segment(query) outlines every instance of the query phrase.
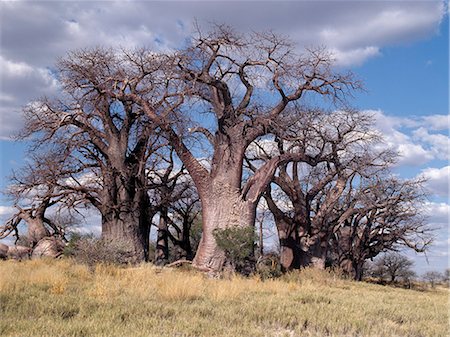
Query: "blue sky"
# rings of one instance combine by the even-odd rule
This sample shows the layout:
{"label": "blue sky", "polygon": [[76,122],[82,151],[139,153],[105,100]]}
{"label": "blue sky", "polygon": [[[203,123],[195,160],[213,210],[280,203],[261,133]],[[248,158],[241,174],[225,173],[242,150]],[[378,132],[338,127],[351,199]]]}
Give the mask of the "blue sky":
{"label": "blue sky", "polygon": [[[241,31],[270,29],[292,37],[300,53],[303,46],[326,45],[335,55],[338,67],[352,69],[364,83],[367,92],[356,94],[353,104],[360,109],[373,111],[377,118],[377,126],[384,135],[387,143],[398,150],[403,156],[394,171],[402,177],[415,177],[422,174],[427,177],[430,196],[427,206],[430,222],[441,228],[437,233],[436,243],[428,254],[429,265],[423,257],[411,256],[415,259],[417,271],[442,270],[448,266],[449,168],[449,121],[448,117],[449,69],[448,42],[449,24],[446,5],[441,1],[370,1],[218,2],[132,2],[111,1],[105,2],[5,2],[1,2],[0,94],[0,152],[2,159],[0,174],[0,186],[3,190],[8,183],[7,178],[13,168],[19,168],[25,159],[26,142],[19,143],[11,141],[11,135],[19,131],[22,124],[20,113],[21,106],[43,95],[52,95],[58,92],[58,82],[53,76],[52,68],[57,58],[63,56],[71,49],[100,45],[134,47],[143,45],[160,50],[169,50],[181,45],[189,34],[194,19],[206,26],[213,21],[226,23]],[[3,220],[11,214],[11,206],[5,198],[0,197],[0,216]]]}

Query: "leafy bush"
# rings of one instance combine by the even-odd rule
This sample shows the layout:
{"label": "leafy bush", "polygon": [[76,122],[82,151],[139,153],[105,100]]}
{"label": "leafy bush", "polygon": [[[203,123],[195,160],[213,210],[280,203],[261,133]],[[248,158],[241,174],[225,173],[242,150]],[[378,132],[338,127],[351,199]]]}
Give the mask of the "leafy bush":
{"label": "leafy bush", "polygon": [[217,244],[225,253],[226,261],[232,269],[243,274],[250,274],[254,269],[254,244],[256,239],[256,235],[253,227],[230,227],[223,229],[215,229],[213,233]]}
{"label": "leafy bush", "polygon": [[259,257],[256,266],[256,272],[262,280],[271,279],[277,278],[283,275],[279,256],[274,253],[270,253]]}

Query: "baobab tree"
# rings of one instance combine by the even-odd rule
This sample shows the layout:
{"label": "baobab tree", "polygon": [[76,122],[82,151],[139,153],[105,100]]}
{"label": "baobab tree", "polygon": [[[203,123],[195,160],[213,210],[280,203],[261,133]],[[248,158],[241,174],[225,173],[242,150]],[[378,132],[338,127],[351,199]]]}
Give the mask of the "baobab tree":
{"label": "baobab tree", "polygon": [[[57,155],[53,152],[33,154],[25,166],[11,176],[11,183],[6,194],[12,201],[17,211],[4,225],[0,226],[0,240],[12,234],[16,237],[16,243],[21,239],[26,238],[26,244],[33,256],[49,256],[56,257],[61,254],[67,240],[65,239],[66,224],[74,219],[67,211],[75,207],[77,200],[65,190],[60,188],[58,179],[67,179],[69,175],[64,176],[62,167],[57,159]],[[27,230],[26,235],[18,230],[21,223],[26,223]],[[62,213],[65,209],[65,220],[61,222]]]}
{"label": "baobab tree", "polygon": [[[295,48],[289,40],[271,33],[256,33],[241,37],[226,26],[218,26],[206,36],[199,31],[189,47],[178,52],[172,57],[173,72],[166,75],[167,80],[164,102],[148,99],[139,91],[152,78],[143,71],[137,85],[129,84],[116,95],[117,99],[139,105],[153,123],[158,126],[165,135],[190,174],[198,192],[202,208],[203,233],[193,264],[198,267],[213,270],[221,270],[226,255],[217,245],[213,234],[214,230],[237,226],[243,227],[254,226],[256,206],[278,166],[289,161],[306,162],[314,166],[323,159],[305,152],[305,148],[299,146],[266,162],[243,185],[243,163],[246,150],[253,141],[273,132],[282,122],[282,115],[294,114],[305,107],[294,109],[294,104],[313,97],[329,98],[332,103],[344,102],[347,94],[361,85],[349,74],[340,74],[332,70],[332,56],[322,49],[310,50],[299,56],[295,52]],[[199,132],[209,144],[210,155],[208,168],[200,162],[189,145],[175,122],[184,119],[192,112],[194,104],[213,116],[212,120],[205,123],[195,123],[193,118],[191,132]],[[130,63],[135,64],[137,69],[142,69],[152,53],[141,53],[130,55]]]}
{"label": "baobab tree", "polygon": [[404,256],[398,253],[392,252],[385,254],[379,258],[376,262],[376,266],[379,270],[378,272],[382,277],[387,276],[390,283],[394,283],[398,278],[407,277],[412,273],[411,267],[415,264],[411,260]]}
{"label": "baobab tree", "polygon": [[170,147],[167,152],[161,153],[159,165],[155,167],[155,169],[148,172],[150,195],[152,213],[160,215],[156,225],[157,229],[157,237],[154,262],[158,265],[165,265],[169,260],[169,239],[176,248],[178,257],[192,260],[192,248],[190,242],[190,229],[199,212],[198,205],[198,196],[190,178],[183,166],[177,166],[174,151]]}
{"label": "baobab tree", "polygon": [[[305,103],[318,99],[327,99],[330,104],[345,106],[346,97],[361,86],[350,73],[341,74],[332,70],[332,56],[323,49],[306,50],[302,55],[295,54],[295,48],[289,40],[272,33],[255,33],[242,37],[226,26],[218,26],[208,34],[199,33],[188,47],[171,54],[158,54],[148,50],[115,51],[98,48],[73,52],[59,62],[58,69],[64,95],[55,100],[43,99],[28,106],[25,136],[32,134],[40,135],[40,142],[60,142],[76,150],[84,165],[94,166],[101,186],[92,201],[102,214],[102,234],[105,238],[129,241],[138,261],[147,257],[149,223],[145,168],[152,147],[150,143],[156,133],[161,132],[173,148],[191,176],[198,192],[202,208],[202,237],[194,261],[195,266],[211,270],[221,270],[225,254],[216,244],[213,233],[215,229],[254,226],[256,206],[278,166],[290,161],[305,162],[313,166],[326,159],[310,153],[302,146],[293,147],[290,151],[270,159],[243,183],[243,163],[245,151],[254,140],[275,132],[290,116],[300,111],[313,110]],[[208,167],[200,161],[189,139],[189,131],[205,136],[211,154]],[[213,117],[206,123],[196,123],[201,108]]]}
{"label": "baobab tree", "polygon": [[[99,210],[102,218],[102,237],[107,240],[119,240],[126,243],[137,262],[148,258],[149,233],[151,221],[148,213],[149,205],[146,170],[149,157],[160,145],[156,131],[140,107],[127,100],[122,100],[114,93],[123,91],[128,84],[131,69],[127,68],[115,51],[101,48],[94,49],[74,51],[59,61],[57,67],[62,93],[56,98],[44,98],[28,105],[25,111],[26,124],[21,137],[35,136],[35,149],[54,143],[59,145],[62,150],[60,160],[62,164],[70,160],[73,172],[70,181],[64,182],[65,187],[82,196],[92,205]],[[145,70],[145,74],[149,77],[158,72],[164,63],[156,56]],[[158,96],[158,89],[151,86],[152,82],[147,82],[146,91],[151,95]],[[64,183],[59,179],[58,184]]]}
{"label": "baobab tree", "polygon": [[[250,168],[255,169],[252,162],[256,160],[267,160],[286,151],[289,147],[298,142],[307,147],[309,152],[318,154],[327,160],[314,167],[294,162],[281,165],[273,178],[274,188],[269,187],[264,196],[273,216],[278,232],[282,267],[286,270],[311,265],[324,269],[330,239],[336,225],[336,215],[335,208],[350,181],[358,174],[370,175],[385,169],[392,160],[393,154],[388,150],[375,150],[374,145],[379,143],[380,138],[372,129],[371,115],[349,110],[330,113],[318,112],[300,118],[298,123],[293,124],[273,142],[260,145],[256,143],[257,149],[256,153],[247,155],[247,162]],[[274,198],[273,191],[277,194]]]}
{"label": "baobab tree", "polygon": [[380,175],[353,182],[354,186],[350,188],[337,206],[336,211],[339,216],[339,220],[332,239],[331,250],[334,263],[356,279],[361,280],[365,261],[374,258],[383,252],[394,251],[400,248],[408,248],[418,252],[424,252],[432,242],[432,228],[426,222],[422,215],[423,203],[425,196],[422,186],[423,180],[402,180],[384,175]]}

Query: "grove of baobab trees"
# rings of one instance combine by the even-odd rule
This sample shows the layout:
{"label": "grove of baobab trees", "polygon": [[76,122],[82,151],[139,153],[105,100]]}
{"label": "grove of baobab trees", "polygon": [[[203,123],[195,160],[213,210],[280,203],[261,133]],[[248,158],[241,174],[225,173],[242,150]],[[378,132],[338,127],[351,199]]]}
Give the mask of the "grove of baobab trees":
{"label": "grove of baobab trees", "polygon": [[[332,55],[322,48],[310,49],[298,55],[292,42],[271,32],[242,35],[225,26],[220,26],[205,34],[199,30],[186,48],[164,53],[146,49],[118,50],[99,48],[74,51],[58,62],[58,77],[62,90],[58,97],[40,99],[25,108],[26,123],[22,137],[33,137],[33,150],[55,163],[55,170],[44,173],[31,169],[29,176],[51,176],[28,186],[27,193],[18,193],[17,200],[35,197],[42,203],[42,216],[54,204],[74,210],[80,207],[96,207],[102,216],[102,239],[128,243],[136,262],[149,260],[149,234],[154,215],[159,214],[156,262],[164,264],[168,259],[168,242],[178,245],[181,257],[193,260],[193,265],[202,270],[221,271],[226,258],[223,248],[217,245],[214,232],[230,228],[254,228],[258,206],[263,198],[272,213],[280,241],[282,266],[286,270],[312,265],[324,269],[327,258],[334,257],[334,263],[357,274],[361,261],[373,257],[374,253],[362,253],[373,240],[375,227],[370,227],[376,213],[378,253],[403,244],[420,251],[427,243],[412,245],[415,234],[426,234],[426,227],[421,223],[405,229],[403,224],[418,215],[412,209],[421,199],[421,193],[411,192],[403,198],[392,196],[401,194],[406,183],[419,188],[421,184],[394,182],[384,190],[372,177],[386,177],[395,156],[389,149],[380,150],[381,138],[375,131],[370,117],[349,107],[348,98],[362,86],[351,73],[342,73],[334,69]],[[202,236],[194,255],[189,240],[189,229],[195,219],[202,220]],[[40,193],[28,194],[33,190],[48,189],[46,199]],[[10,223],[3,229],[12,232],[18,228]],[[362,247],[354,253],[354,240]],[[29,229],[29,236],[33,239],[35,230]],[[281,206],[280,197],[289,200]],[[12,185],[24,185],[19,180]]]}

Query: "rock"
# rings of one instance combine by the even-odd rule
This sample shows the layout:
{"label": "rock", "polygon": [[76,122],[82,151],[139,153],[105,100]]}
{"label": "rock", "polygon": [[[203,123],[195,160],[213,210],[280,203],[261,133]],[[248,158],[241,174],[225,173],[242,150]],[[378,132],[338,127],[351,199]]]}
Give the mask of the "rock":
{"label": "rock", "polygon": [[11,246],[10,248],[9,246],[8,252],[7,254],[8,258],[19,260],[29,259],[31,254],[32,249],[24,246]]}
{"label": "rock", "polygon": [[2,243],[0,243],[0,259],[7,259],[8,255],[9,246],[6,245]]}
{"label": "rock", "polygon": [[62,255],[65,245],[65,243],[60,239],[53,237],[45,237],[38,242],[34,248],[31,257],[33,259],[44,257],[56,258]]}

